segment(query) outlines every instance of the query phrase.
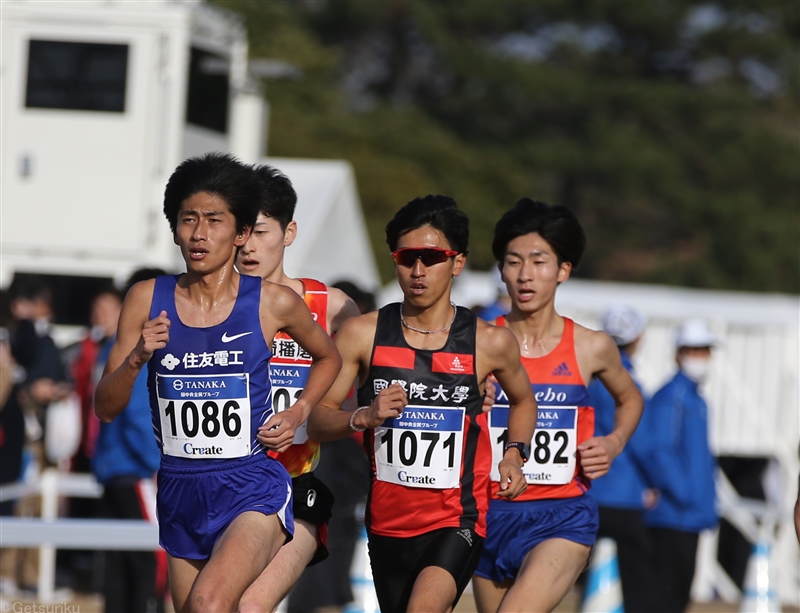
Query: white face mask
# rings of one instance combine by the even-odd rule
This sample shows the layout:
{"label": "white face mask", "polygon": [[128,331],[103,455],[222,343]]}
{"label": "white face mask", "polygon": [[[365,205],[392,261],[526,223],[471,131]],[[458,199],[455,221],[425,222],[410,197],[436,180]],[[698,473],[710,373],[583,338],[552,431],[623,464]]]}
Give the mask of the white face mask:
{"label": "white face mask", "polygon": [[106,337],[104,326],[93,326],[90,331],[89,335],[92,340],[96,342],[102,341]]}
{"label": "white face mask", "polygon": [[688,378],[698,383],[702,383],[707,377],[710,371],[710,359],[706,358],[701,358],[695,357],[685,356],[680,359],[680,365],[681,369]]}

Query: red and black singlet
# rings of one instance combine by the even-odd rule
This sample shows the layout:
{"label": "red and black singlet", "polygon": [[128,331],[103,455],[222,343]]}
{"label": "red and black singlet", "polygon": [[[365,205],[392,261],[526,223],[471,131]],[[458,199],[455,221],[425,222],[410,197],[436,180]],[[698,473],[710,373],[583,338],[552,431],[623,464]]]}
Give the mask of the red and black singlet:
{"label": "red and black singlet", "polygon": [[486,415],[482,411],[482,396],[475,371],[476,317],[468,309],[459,306],[445,345],[439,350],[416,349],[406,342],[400,318],[401,304],[395,303],[380,309],[367,379],[358,391],[358,406],[368,406],[383,388],[399,382],[407,392],[409,402],[401,417],[387,420],[379,427],[365,433],[364,444],[371,462],[371,481],[366,520],[368,529],[375,534],[392,537],[411,537],[442,528],[469,528],[485,537],[485,514],[488,507],[489,475],[491,452]]}

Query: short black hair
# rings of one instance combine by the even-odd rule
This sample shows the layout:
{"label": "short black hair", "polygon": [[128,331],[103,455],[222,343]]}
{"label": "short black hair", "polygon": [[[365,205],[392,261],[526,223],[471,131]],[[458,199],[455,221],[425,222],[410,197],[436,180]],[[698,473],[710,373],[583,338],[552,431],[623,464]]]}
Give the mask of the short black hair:
{"label": "short black hair", "polygon": [[163,276],[167,274],[163,269],[155,267],[143,267],[132,272],[125,284],[123,291],[123,296],[126,296],[132,287],[139,282],[155,278],[159,276]]}
{"label": "short black hair", "polygon": [[363,290],[356,284],[347,280],[343,280],[335,283],[331,286],[340,290],[354,301],[362,314],[372,312],[376,309],[375,297],[373,293]]}
{"label": "short black hair", "polygon": [[261,197],[261,183],[251,167],[244,164],[230,154],[213,152],[185,160],[178,166],[169,179],[165,190],[163,211],[169,222],[173,234],[177,228],[177,216],[183,202],[195,194],[205,192],[215,195],[224,200],[236,220],[236,229],[239,234],[255,224]]}
{"label": "short black hair", "polygon": [[441,195],[428,195],[413,199],[400,209],[386,227],[386,239],[391,252],[395,251],[400,237],[415,229],[428,225],[442,233],[446,238],[452,249],[464,254],[468,254],[469,232],[469,220],[466,214],[458,208],[454,199],[450,197]]}
{"label": "short black hair", "polygon": [[586,243],[584,231],[574,213],[569,209],[560,205],[551,205],[528,198],[522,198],[509,210],[501,218],[496,224],[492,246],[492,252],[497,261],[502,264],[509,242],[526,234],[537,233],[551,246],[557,256],[559,265],[568,261],[575,269],[579,265]]}
{"label": "short black hair", "polygon": [[283,232],[293,218],[297,200],[296,193],[289,178],[277,169],[265,164],[255,167],[255,172],[262,183],[262,197],[260,204],[259,213],[278,221]]}
{"label": "short black hair", "polygon": [[100,297],[105,295],[109,295],[114,297],[122,303],[124,297],[111,282],[105,283],[98,289],[94,292],[92,296],[91,303],[93,303]]}
{"label": "short black hair", "polygon": [[33,302],[40,301],[46,302],[52,308],[54,308],[54,295],[51,285],[37,276],[29,277],[19,277],[15,276],[8,291],[11,300],[22,299]]}

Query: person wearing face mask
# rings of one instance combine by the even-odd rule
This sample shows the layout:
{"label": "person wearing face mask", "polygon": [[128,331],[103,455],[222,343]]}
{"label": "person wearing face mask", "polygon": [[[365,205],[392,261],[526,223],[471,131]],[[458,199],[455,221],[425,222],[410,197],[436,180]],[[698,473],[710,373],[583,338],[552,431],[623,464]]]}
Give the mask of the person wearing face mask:
{"label": "person wearing face mask", "polygon": [[706,321],[692,318],[681,325],[676,338],[676,359],[679,369],[675,376],[654,395],[648,407],[647,427],[653,446],[650,458],[658,492],[658,504],[645,513],[645,521],[651,530],[661,591],[659,600],[663,611],[672,613],[685,611],[689,602],[699,535],[701,531],[712,528],[719,522],[715,507],[715,478],[716,462],[708,445],[708,407],[700,392],[699,386],[708,376],[712,351],[715,341]]}
{"label": "person wearing face mask", "polygon": [[[85,473],[91,471],[91,462],[100,425],[100,421],[94,413],[94,388],[102,373],[105,361],[117,331],[117,325],[123,299],[112,285],[102,289],[91,299],[90,320],[91,326],[86,337],[75,346],[64,349],[64,359],[69,363],[74,389],[80,401],[81,407],[81,442],[78,450],[71,460],[71,468],[73,472]],[[98,358],[102,353],[103,359]]]}

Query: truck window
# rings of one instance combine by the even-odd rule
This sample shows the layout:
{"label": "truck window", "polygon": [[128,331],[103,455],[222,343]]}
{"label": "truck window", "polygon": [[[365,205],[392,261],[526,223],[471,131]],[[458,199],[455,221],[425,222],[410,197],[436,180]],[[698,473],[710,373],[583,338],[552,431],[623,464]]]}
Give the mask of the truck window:
{"label": "truck window", "polygon": [[229,86],[228,68],[221,71],[212,66],[214,60],[224,60],[220,56],[192,47],[191,53],[187,99],[186,123],[192,124],[222,133],[227,133]]}
{"label": "truck window", "polygon": [[56,109],[114,112],[124,113],[127,75],[128,45],[118,44],[83,43],[46,40],[29,40],[26,98],[26,107]]}

